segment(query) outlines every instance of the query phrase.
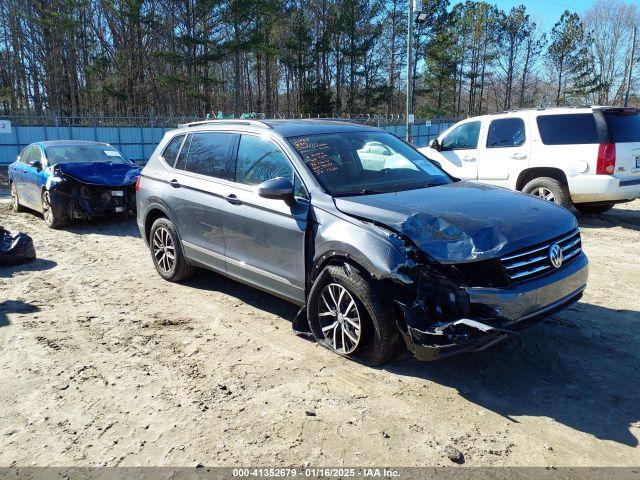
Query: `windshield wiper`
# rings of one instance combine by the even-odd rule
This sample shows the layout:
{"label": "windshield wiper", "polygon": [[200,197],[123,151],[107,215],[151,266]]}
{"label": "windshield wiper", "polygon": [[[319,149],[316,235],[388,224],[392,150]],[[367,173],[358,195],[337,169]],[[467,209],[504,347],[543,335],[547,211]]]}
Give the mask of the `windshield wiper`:
{"label": "windshield wiper", "polygon": [[375,194],[387,193],[386,192],[380,191],[364,188],[365,189],[340,192],[336,193],[334,196],[338,197],[347,196],[370,195]]}

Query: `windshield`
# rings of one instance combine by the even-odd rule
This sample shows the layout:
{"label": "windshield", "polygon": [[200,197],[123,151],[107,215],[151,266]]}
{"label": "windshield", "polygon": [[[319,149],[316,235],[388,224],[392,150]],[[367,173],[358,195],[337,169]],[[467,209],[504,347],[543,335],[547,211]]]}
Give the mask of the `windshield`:
{"label": "windshield", "polygon": [[326,191],[333,196],[344,196],[394,192],[450,183],[450,180],[443,171],[421,154],[391,134],[383,132],[366,131],[323,134],[292,137],[288,139]]}
{"label": "windshield", "polygon": [[120,152],[111,146],[103,145],[60,145],[58,146],[50,146],[46,148],[47,159],[50,165],[55,165],[61,163],[103,162],[126,164],[132,163],[125,158]]}

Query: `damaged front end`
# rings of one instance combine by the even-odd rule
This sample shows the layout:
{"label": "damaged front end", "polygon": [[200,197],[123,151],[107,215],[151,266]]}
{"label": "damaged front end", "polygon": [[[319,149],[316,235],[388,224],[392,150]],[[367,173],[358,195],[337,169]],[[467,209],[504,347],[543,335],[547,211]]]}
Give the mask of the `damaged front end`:
{"label": "damaged front end", "polygon": [[418,360],[431,361],[460,353],[482,350],[528,327],[579,300],[586,285],[587,273],[587,259],[581,252],[569,265],[562,269],[522,284],[511,282],[498,258],[458,264],[444,264],[434,261],[406,237],[391,233],[394,244],[405,252],[407,261],[391,270],[396,284],[393,297],[402,314],[396,321],[408,349]]}
{"label": "damaged front end", "polygon": [[76,178],[57,166],[53,166],[52,174],[47,181],[46,188],[50,193],[51,204],[59,218],[67,218],[73,220],[90,220],[101,216],[118,214],[125,215],[135,215],[136,210],[135,191],[135,180],[126,182],[118,182],[114,185],[110,185],[91,183]]}
{"label": "damaged front end", "polygon": [[397,323],[407,348],[419,360],[430,361],[458,353],[485,348],[515,332],[499,325],[505,321],[494,316],[490,310],[479,305],[473,305],[468,291],[444,272],[445,268],[433,262],[411,245],[406,248],[410,260],[397,270],[408,283],[399,288],[394,298],[402,313],[402,317],[397,319]]}

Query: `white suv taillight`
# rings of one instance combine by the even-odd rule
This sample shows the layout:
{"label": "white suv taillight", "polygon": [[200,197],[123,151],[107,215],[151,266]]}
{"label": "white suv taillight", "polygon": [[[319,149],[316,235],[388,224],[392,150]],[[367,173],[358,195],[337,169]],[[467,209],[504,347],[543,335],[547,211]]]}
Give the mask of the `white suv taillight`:
{"label": "white suv taillight", "polygon": [[141,177],[139,176],[138,175],[135,185],[135,191],[136,193],[139,192],[140,184]]}
{"label": "white suv taillight", "polygon": [[615,169],[616,155],[616,151],[615,144],[608,143],[606,144],[600,144],[599,146],[597,162],[596,173],[604,175],[610,175],[614,173]]}

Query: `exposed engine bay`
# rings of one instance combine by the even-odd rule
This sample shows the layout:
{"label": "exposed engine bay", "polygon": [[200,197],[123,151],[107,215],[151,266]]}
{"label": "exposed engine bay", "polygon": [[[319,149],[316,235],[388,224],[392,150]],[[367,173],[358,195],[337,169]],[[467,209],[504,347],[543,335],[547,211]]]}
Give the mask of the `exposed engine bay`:
{"label": "exposed engine bay", "polygon": [[85,174],[82,179],[75,176],[68,172],[70,166],[77,170],[77,164],[58,164],[53,167],[53,175],[48,179],[46,187],[50,193],[53,207],[61,217],[77,220],[89,220],[100,216],[116,214],[135,215],[136,206],[135,197],[135,185],[138,169],[133,169],[131,176],[126,171],[124,175],[113,176],[113,174],[101,176],[92,175],[87,179]]}

